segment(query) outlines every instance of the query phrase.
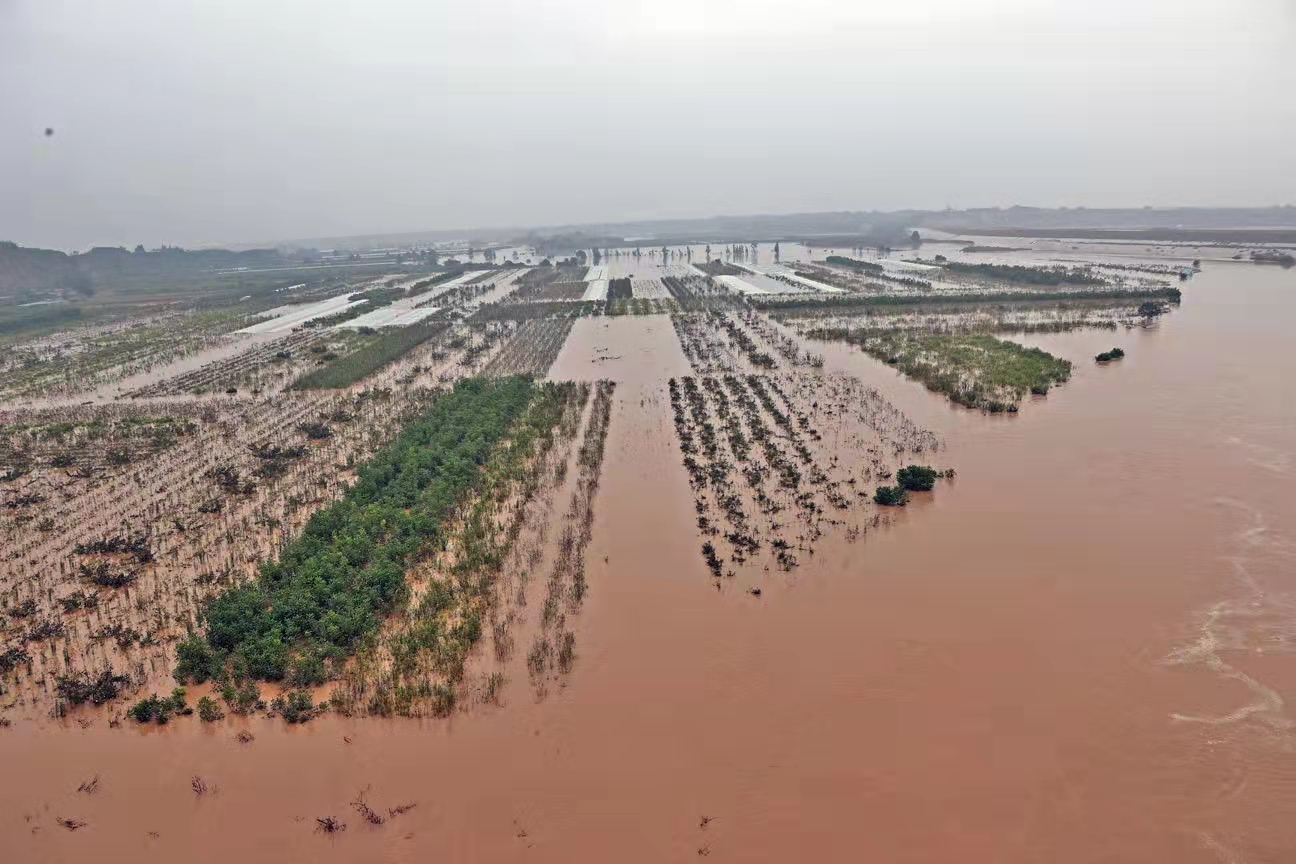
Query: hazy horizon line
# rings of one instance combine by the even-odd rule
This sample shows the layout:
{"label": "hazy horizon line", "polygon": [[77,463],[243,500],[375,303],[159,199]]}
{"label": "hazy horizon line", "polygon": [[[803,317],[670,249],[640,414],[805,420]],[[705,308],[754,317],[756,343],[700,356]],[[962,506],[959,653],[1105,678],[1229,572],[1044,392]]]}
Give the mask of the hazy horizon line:
{"label": "hazy horizon line", "polygon": [[1043,212],[1119,212],[1125,213],[1191,211],[1246,212],[1296,210],[1296,204],[1228,205],[1191,204],[1128,206],[1070,205],[1047,206],[1019,204],[934,209],[930,208],[809,210],[715,213],[703,216],[656,217],[645,219],[593,220],[583,222],[538,224],[530,226],[514,225],[389,230],[350,234],[320,234],[253,240],[215,240],[189,244],[153,243],[93,243],[85,247],[28,245],[19,240],[8,240],[26,248],[50,249],[76,255],[97,248],[134,248],[140,244],[152,250],[167,247],[195,250],[231,249],[236,250],[289,247],[311,248],[306,244],[324,241],[352,241],[386,238],[410,238],[445,235],[444,240],[463,240],[486,239],[486,235],[512,235],[520,239],[530,232],[581,233],[583,228],[605,230],[618,227],[640,227],[678,223],[705,223],[725,220],[790,218],[857,214],[876,216],[903,214],[922,214],[1003,212],[1017,210]]}

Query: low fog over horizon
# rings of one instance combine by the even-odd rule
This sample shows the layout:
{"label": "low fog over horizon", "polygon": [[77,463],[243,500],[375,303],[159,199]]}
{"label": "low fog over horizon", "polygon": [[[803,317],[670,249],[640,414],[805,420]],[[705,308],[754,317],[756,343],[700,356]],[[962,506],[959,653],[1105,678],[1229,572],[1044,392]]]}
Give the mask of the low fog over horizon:
{"label": "low fog over horizon", "polygon": [[923,0],[902,4],[845,4],[828,0],[703,0],[420,3],[409,0],[174,3],[0,0],[0,189],[0,240],[67,250],[99,245],[200,245],[496,226],[533,226],[757,213],[995,206],[1258,206],[1296,202],[1295,4],[1278,0],[1117,3]]}

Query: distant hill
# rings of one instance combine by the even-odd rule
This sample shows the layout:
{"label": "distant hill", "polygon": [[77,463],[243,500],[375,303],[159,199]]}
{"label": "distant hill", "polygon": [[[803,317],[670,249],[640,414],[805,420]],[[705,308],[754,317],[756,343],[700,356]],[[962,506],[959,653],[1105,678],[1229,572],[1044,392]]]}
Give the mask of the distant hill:
{"label": "distant hill", "polygon": [[1144,230],[1157,229],[1201,230],[1240,229],[1296,229],[1296,207],[1290,205],[1280,207],[1246,208],[1177,207],[1173,208],[1041,208],[1017,206],[1006,208],[986,208],[930,212],[924,215],[922,224],[970,229],[1011,229],[1015,228],[1053,230],[1076,228]]}
{"label": "distant hill", "polygon": [[170,284],[228,269],[281,266],[291,263],[276,250],[264,249],[235,252],[224,250],[188,251],[170,246],[146,252],[141,248],[133,252],[116,247],[99,247],[80,254],[69,254],[59,251],[22,247],[10,242],[0,242],[0,303],[20,303],[59,297],[69,299],[91,296],[102,290],[126,293],[163,290]]}
{"label": "distant hill", "polygon": [[[1033,234],[1037,236],[1078,236],[1281,243],[1296,237],[1296,206],[1258,208],[1042,208],[1021,206],[956,210],[853,211],[733,216],[556,226],[513,232],[503,229],[473,231],[483,240],[498,242],[509,236],[554,254],[593,246],[682,244],[808,240],[821,242],[902,244],[914,228],[969,234]],[[222,271],[349,265],[344,256],[322,256],[314,248],[285,250],[264,248],[242,250],[161,248],[152,250],[99,247],[80,254],[24,247],[0,241],[0,304],[85,298],[107,290],[115,294],[157,294],[183,290]],[[463,230],[329,239],[329,247],[348,250],[382,245],[398,266],[404,257],[389,250],[426,245],[433,240],[467,236]]]}
{"label": "distant hill", "polygon": [[853,211],[755,215],[553,226],[534,229],[527,237],[531,242],[584,237],[608,243],[606,238],[624,238],[641,241],[645,247],[666,242],[748,242],[830,237],[900,238],[911,229],[947,230],[968,233],[998,229],[1010,234],[1010,229],[1296,229],[1296,207],[1290,206],[1253,208],[1043,208],[1022,206],[952,210]]}

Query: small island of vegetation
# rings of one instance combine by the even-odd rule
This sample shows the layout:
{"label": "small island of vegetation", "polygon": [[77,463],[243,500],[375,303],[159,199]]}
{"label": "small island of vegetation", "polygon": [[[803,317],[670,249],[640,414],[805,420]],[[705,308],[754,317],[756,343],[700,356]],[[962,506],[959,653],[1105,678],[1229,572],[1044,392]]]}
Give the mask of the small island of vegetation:
{"label": "small island of vegetation", "polygon": [[1071,363],[1037,348],[1030,348],[986,334],[955,334],[859,331],[845,328],[818,328],[806,332],[812,338],[837,340],[858,346],[868,353],[958,404],[995,413],[1017,411],[1018,401],[1027,394],[1045,395],[1052,386],[1069,380]]}
{"label": "small island of vegetation", "polygon": [[952,470],[941,472],[929,466],[917,465],[909,465],[898,470],[895,475],[896,486],[877,486],[873,498],[874,502],[883,506],[904,506],[908,501],[908,492],[924,492],[932,490],[937,479],[954,476]]}
{"label": "small island of vegetation", "polygon": [[936,479],[943,475],[929,466],[910,465],[899,470],[896,474],[896,480],[900,486],[909,491],[930,491],[934,486]]}

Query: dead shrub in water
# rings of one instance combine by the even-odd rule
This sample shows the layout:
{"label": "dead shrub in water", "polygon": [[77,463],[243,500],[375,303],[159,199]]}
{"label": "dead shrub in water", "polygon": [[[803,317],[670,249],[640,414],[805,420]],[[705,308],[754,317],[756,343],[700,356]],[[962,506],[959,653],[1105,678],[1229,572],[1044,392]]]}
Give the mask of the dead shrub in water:
{"label": "dead shrub in water", "polygon": [[23,649],[11,648],[0,653],[0,675],[8,673],[21,664],[30,663],[31,659],[30,654]]}
{"label": "dead shrub in water", "polygon": [[309,439],[314,440],[323,440],[329,438],[332,433],[328,426],[322,423],[314,422],[307,422],[299,425],[298,429]]}
{"label": "dead shrub in water", "polygon": [[505,680],[502,673],[497,671],[492,673],[488,676],[485,695],[485,701],[498,704],[499,694]]}
{"label": "dead shrub in water", "polygon": [[382,825],[386,820],[386,818],[372,809],[367,803],[366,799],[367,789],[361,791],[351,805],[363,819],[373,825]]}
{"label": "dead shrub in water", "polygon": [[20,619],[32,616],[37,612],[38,608],[37,603],[35,599],[28,599],[8,608],[7,612],[12,617],[16,619]]}
{"label": "dead shrub in water", "polygon": [[120,588],[133,584],[139,577],[138,569],[117,568],[106,562],[101,561],[88,565],[83,563],[78,566],[78,577],[98,586],[108,588]]}
{"label": "dead shrub in water", "polygon": [[35,641],[42,641],[63,636],[65,632],[65,626],[62,621],[54,620],[43,620],[36,623],[24,633],[24,641],[30,642]]}
{"label": "dead shrub in water", "polygon": [[56,691],[61,698],[74,705],[79,705],[89,701],[96,705],[100,705],[116,697],[122,688],[130,683],[130,676],[114,674],[110,667],[106,667],[94,678],[84,671],[59,676],[56,680]]}
{"label": "dead shrub in water", "polygon": [[540,636],[537,640],[528,654],[527,663],[529,669],[533,675],[542,674],[547,667],[553,652],[552,646],[544,636]]}
{"label": "dead shrub in water", "polygon": [[575,637],[573,633],[569,632],[565,632],[561,634],[557,662],[560,670],[564,673],[569,672],[574,662],[574,651]]}
{"label": "dead shrub in water", "polygon": [[432,696],[431,709],[434,715],[440,717],[448,716],[453,712],[457,699],[456,689],[451,684],[437,684],[432,689]]}

